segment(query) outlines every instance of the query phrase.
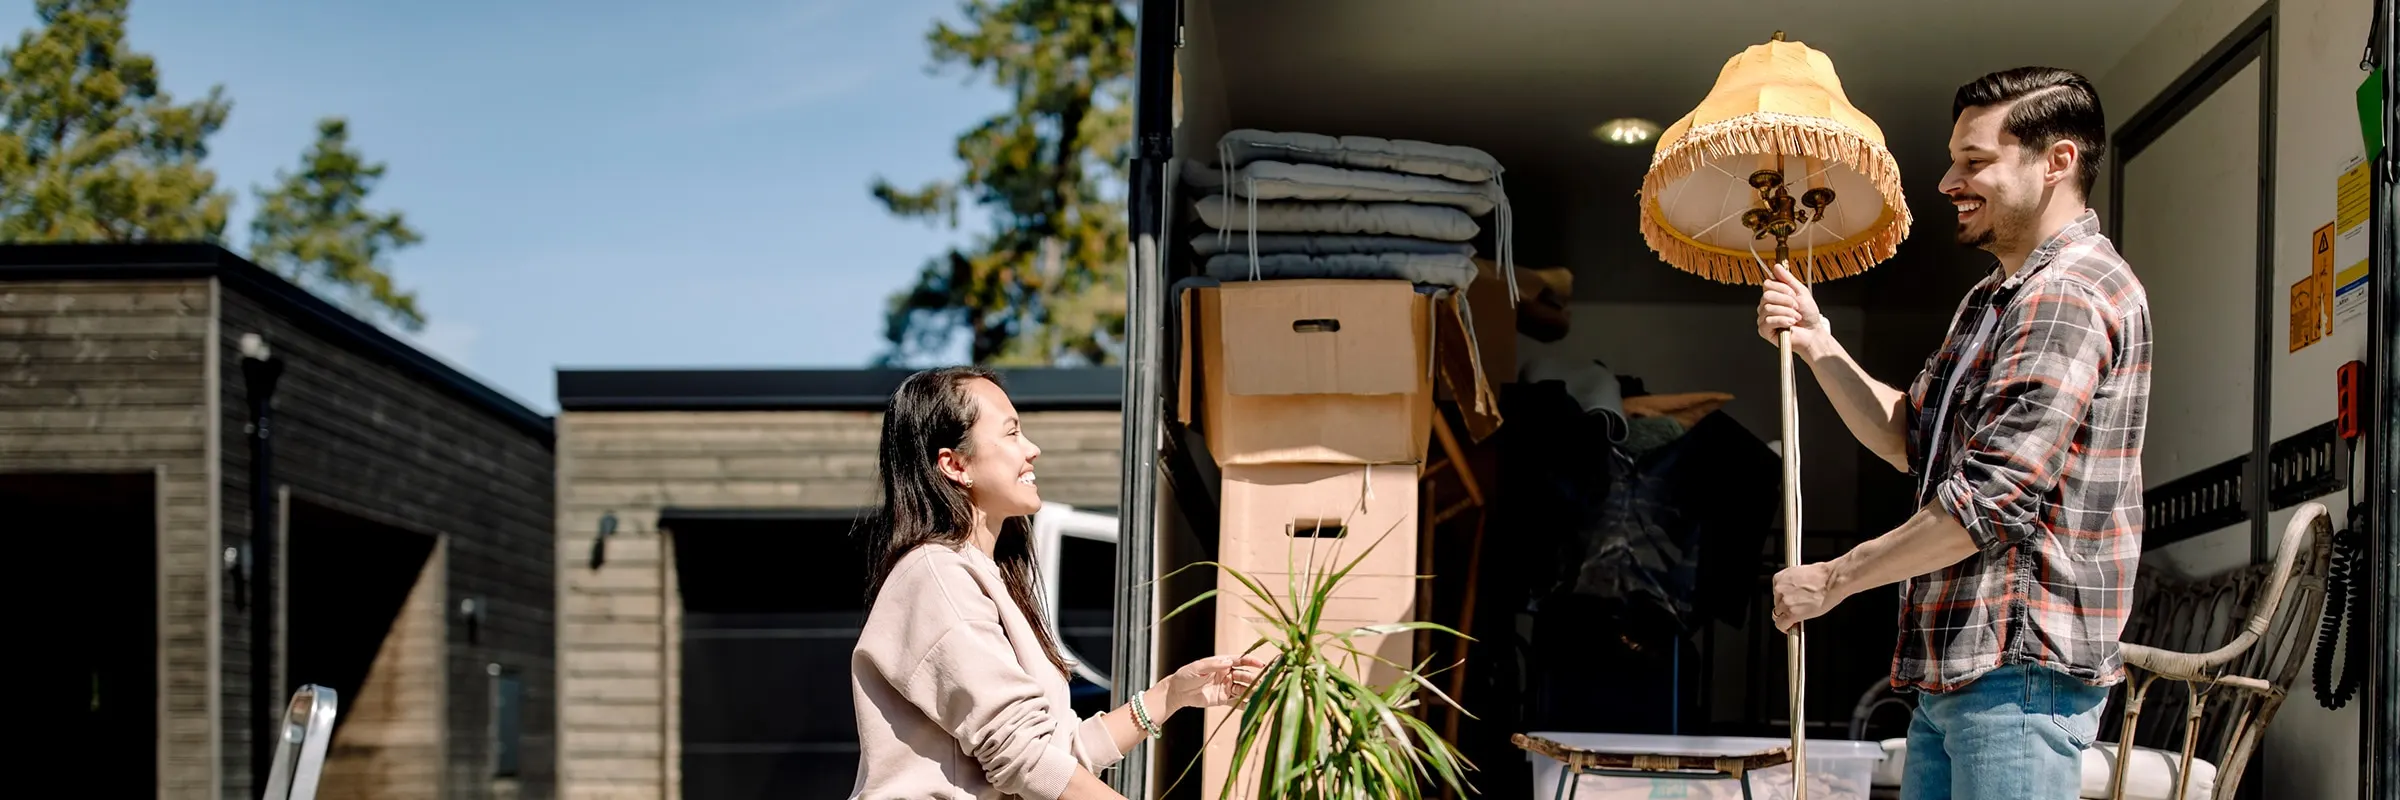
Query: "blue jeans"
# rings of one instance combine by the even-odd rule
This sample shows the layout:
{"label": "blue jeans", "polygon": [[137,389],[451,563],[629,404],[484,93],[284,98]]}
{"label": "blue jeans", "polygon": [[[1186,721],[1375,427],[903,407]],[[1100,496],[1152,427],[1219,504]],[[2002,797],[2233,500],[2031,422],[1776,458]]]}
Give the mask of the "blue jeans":
{"label": "blue jeans", "polygon": [[1909,729],[1902,795],[1905,800],[2073,800],[2081,785],[2081,756],[2097,736],[2109,691],[2044,667],[2020,664],[2003,666],[1952,692],[1922,694]]}

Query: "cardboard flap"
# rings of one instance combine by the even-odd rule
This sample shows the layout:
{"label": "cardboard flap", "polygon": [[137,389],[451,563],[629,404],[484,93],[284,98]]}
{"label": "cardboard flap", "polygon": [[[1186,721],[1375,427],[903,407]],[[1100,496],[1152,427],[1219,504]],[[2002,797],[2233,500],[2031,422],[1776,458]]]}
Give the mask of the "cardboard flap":
{"label": "cardboard flap", "polygon": [[[1456,402],[1471,442],[1482,442],[1500,427],[1502,418],[1491,375],[1494,365],[1483,363],[1482,356],[1493,349],[1482,344],[1474,337],[1494,335],[1494,331],[1477,320],[1470,322],[1467,315],[1473,312],[1453,294],[1444,300],[1437,316],[1437,360],[1443,387],[1450,398]],[[1505,351],[1513,356],[1513,347]]]}
{"label": "cardboard flap", "polygon": [[1238,395],[1296,395],[1301,394],[1394,395],[1415,392],[1421,384],[1423,366],[1409,357],[1408,343],[1420,336],[1414,323],[1416,292],[1407,281],[1325,280],[1321,281],[1277,281],[1273,286],[1228,284],[1219,291],[1215,302],[1221,307],[1227,393]]}

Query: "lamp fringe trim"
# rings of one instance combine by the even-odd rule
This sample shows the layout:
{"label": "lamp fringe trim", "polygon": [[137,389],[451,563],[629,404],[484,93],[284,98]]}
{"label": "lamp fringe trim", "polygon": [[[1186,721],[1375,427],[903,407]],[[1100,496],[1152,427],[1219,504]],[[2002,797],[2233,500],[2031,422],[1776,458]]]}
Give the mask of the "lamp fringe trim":
{"label": "lamp fringe trim", "polygon": [[1704,247],[1668,229],[1654,215],[1657,199],[1667,185],[1687,177],[1717,159],[1771,154],[1796,155],[1845,164],[1873,183],[1892,215],[1891,222],[1867,239],[1837,250],[1820,250],[1813,254],[1817,282],[1856,275],[1892,257],[1912,226],[1912,218],[1904,200],[1897,163],[1887,148],[1844,125],[1824,118],[1774,113],[1753,113],[1697,127],[1656,151],[1641,190],[1641,228],[1647,244],[1671,265],[1717,282],[1745,285],[1759,285],[1768,277],[1752,253],[1727,253]]}

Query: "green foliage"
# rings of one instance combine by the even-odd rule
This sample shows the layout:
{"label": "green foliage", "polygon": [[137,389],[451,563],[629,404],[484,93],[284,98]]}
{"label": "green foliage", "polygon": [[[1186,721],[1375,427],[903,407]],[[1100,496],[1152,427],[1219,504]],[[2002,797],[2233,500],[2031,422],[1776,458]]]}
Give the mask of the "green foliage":
{"label": "green foliage", "polygon": [[386,165],[369,162],[349,146],[346,120],[335,116],[318,122],[318,140],[303,156],[297,173],[276,172],[277,187],[272,190],[253,189],[261,205],[251,224],[252,260],[296,283],[337,299],[361,314],[380,314],[411,330],[421,329],[425,320],[412,293],[399,290],[380,258],[384,252],[412,246],[422,240],[398,212],[376,213],[364,208],[364,200],[384,174]]}
{"label": "green foliage", "polygon": [[128,0],[40,0],[35,4],[41,26],[22,32],[15,47],[0,50],[0,206],[0,242],[185,240],[214,242],[222,236],[231,196],[215,189],[215,174],[203,166],[207,138],[223,126],[232,106],[217,86],[201,101],[178,105],[160,86],[157,67],[150,56],[129,50],[124,39]]}
{"label": "green foliage", "polygon": [[[208,139],[224,125],[232,108],[222,86],[212,87],[205,99],[180,105],[162,87],[155,59],[129,49],[125,38],[130,0],[36,0],[38,26],[21,33],[15,46],[0,50],[0,242],[92,242],[195,241],[221,243],[233,200],[205,165]],[[421,240],[397,213],[371,214],[361,204],[385,170],[348,148],[345,122],[334,117],[320,122],[318,142],[303,156],[300,173],[276,175],[280,187],[255,191],[263,206],[252,221],[252,260],[367,316],[384,315],[413,331],[425,323],[413,294],[398,290],[378,257]]]}
{"label": "green foliage", "polygon": [[970,203],[991,213],[993,227],[965,247],[929,260],[910,288],[892,296],[886,325],[887,365],[916,361],[966,336],[972,362],[996,364],[1113,363],[1124,328],[1126,221],[1122,193],[1131,154],[1131,87],[1134,64],[1134,5],[1122,0],[966,0],[961,27],[938,22],[928,38],[935,68],[963,66],[1011,93],[1011,105],[960,135],[955,153],[964,168],[960,177],[907,190],[877,178],[871,192],[896,216],[957,226],[959,208]]}
{"label": "green foliage", "polygon": [[[1257,765],[1256,797],[1262,800],[1291,800],[1423,798],[1425,784],[1435,783],[1462,797],[1468,794],[1464,774],[1474,767],[1417,714],[1420,693],[1460,708],[1429,679],[1425,664],[1397,664],[1359,647],[1360,638],[1432,631],[1467,638],[1451,628],[1428,622],[1391,623],[1330,632],[1320,628],[1324,613],[1339,584],[1392,532],[1388,531],[1347,564],[1337,549],[1323,566],[1294,556],[1286,568],[1289,579],[1281,595],[1242,571],[1213,561],[1184,568],[1212,567],[1235,579],[1251,596],[1242,598],[1269,630],[1243,653],[1272,647],[1277,653],[1240,706],[1234,738],[1233,775],[1249,774],[1248,765]],[[1353,677],[1378,664],[1400,673],[1389,685],[1375,686]],[[1223,595],[1212,589],[1177,607],[1167,619]],[[1229,779],[1216,796],[1233,797],[1237,782]]]}

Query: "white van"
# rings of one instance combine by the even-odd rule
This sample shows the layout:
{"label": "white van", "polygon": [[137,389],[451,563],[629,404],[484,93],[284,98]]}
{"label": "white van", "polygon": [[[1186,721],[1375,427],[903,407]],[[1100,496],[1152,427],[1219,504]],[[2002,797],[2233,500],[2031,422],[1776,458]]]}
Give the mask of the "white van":
{"label": "white van", "polygon": [[[1851,101],[1880,125],[1897,160],[1917,223],[1896,258],[1816,290],[1845,345],[1880,379],[1904,382],[1938,343],[1965,289],[1990,269],[1990,257],[1951,242],[1951,208],[1934,187],[1946,168],[1952,92],[1986,72],[2029,64],[2073,68],[2095,81],[2110,119],[2109,161],[2093,204],[2150,291],[2158,343],[2145,469],[2152,512],[2145,539],[2144,579],[2209,576],[2267,559],[2298,503],[2324,503],[2337,526],[2372,527],[2359,562],[2385,565],[2350,582],[2373,599],[2364,693],[2337,711],[2320,706],[2302,670],[2243,779],[2244,795],[2303,800],[2400,797],[2394,650],[2400,480],[2393,421],[2400,283],[2392,272],[2391,148],[2369,155],[2362,120],[2389,132],[2393,101],[2359,91],[2371,68],[2393,64],[2390,0],[2030,0],[1976,4],[1890,0],[1619,2],[1407,0],[1145,0],[1141,5],[1135,171],[1130,191],[1134,250],[1114,680],[1120,695],[1212,647],[1207,615],[1157,622],[1212,579],[1152,583],[1168,570],[1215,555],[1218,475],[1200,435],[1175,421],[1180,306],[1170,287],[1198,271],[1191,241],[1209,231],[1194,212],[1224,133],[1239,129],[1407,139],[1483,149],[1504,166],[1510,221],[1480,220],[1479,253],[1572,273],[1571,329],[1556,341],[1518,340],[1519,364],[1542,358],[1599,359],[1657,392],[1731,393],[1723,412],[1763,441],[1778,437],[1776,352],[1752,328],[1756,288],[1713,283],[1669,268],[1642,241],[1635,199],[1652,150],[1595,133],[1613,119],[1673,123],[1705,95],[1726,59],[1778,32],[1829,55]],[[1555,532],[1497,527],[1482,566],[1471,684],[1460,700],[1481,719],[1461,725],[1456,743],[1480,767],[1472,779],[1487,797],[1540,797],[1509,734],[1547,723],[1531,667],[1538,613],[1529,609],[1523,543]],[[1668,724],[1684,735],[1777,735],[1786,730],[1782,640],[1756,616],[1695,622],[1656,684],[1607,686],[1608,691],[1677,696]],[[1907,481],[1856,446],[1810,379],[1800,379],[1808,560],[1818,560],[1891,528],[1909,512]],[[1876,739],[1885,724],[1852,709],[1874,699],[1890,659],[1894,600],[1869,591],[1810,637],[1810,737]],[[2362,243],[2339,250],[2337,316],[2331,335],[2302,337],[2291,324],[2293,287],[2314,275],[2313,235],[2341,215],[2345,186],[2374,197]],[[1185,723],[1111,777],[1128,796],[1199,797],[1197,726]],[[2336,438],[2337,371],[2359,361],[2366,433],[2353,447]],[[1782,561],[1780,537],[1770,535],[1755,559],[1755,590]],[[2299,643],[2313,646],[2318,620],[2300,620]],[[2154,698],[2146,720],[2179,714]]]}

